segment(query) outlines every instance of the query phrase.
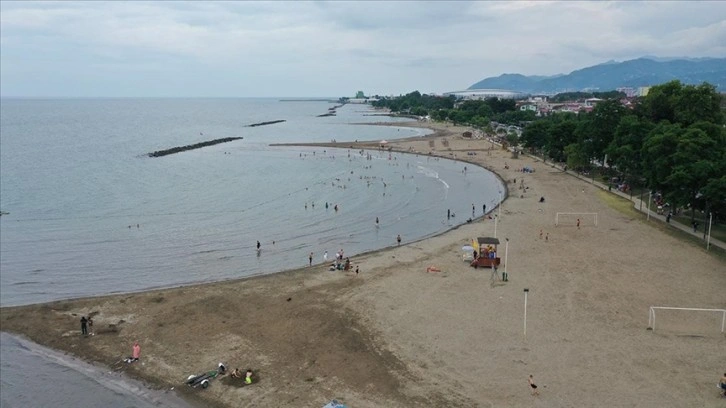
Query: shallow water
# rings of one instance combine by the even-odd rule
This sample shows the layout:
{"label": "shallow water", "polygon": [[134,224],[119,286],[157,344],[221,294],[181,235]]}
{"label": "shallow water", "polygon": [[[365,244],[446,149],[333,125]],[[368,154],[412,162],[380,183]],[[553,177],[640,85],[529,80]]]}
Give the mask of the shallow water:
{"label": "shallow water", "polygon": [[[494,209],[502,186],[494,174],[473,166],[448,160],[374,150],[361,152],[344,149],[269,147],[271,143],[375,140],[424,135],[426,130],[408,128],[350,125],[354,123],[380,121],[366,106],[345,105],[335,117],[318,118],[331,104],[320,102],[295,103],[266,99],[72,99],[68,100],[3,100],[0,106],[0,210],[10,212],[0,218],[0,305],[19,305],[74,297],[133,291],[264,274],[307,265],[312,251],[315,263],[322,263],[325,250],[331,255],[342,248],[347,256],[394,245],[399,233],[405,243],[435,235],[465,221],[472,214],[482,216],[482,204]],[[25,353],[21,344],[3,337],[2,379],[2,406],[46,406],[44,398],[57,398],[55,406],[100,406],[86,403],[86,389],[96,389],[77,367],[59,366],[42,353]],[[230,136],[243,136],[243,140],[158,158],[146,157],[147,152]],[[99,386],[123,397],[107,406],[138,406],[129,390],[104,383]],[[50,387],[50,394],[25,395],[47,386],[50,379],[32,374],[46,369],[63,377],[62,385]],[[250,128],[244,125],[283,118],[286,123]],[[447,208],[457,215],[447,220]],[[254,248],[258,239],[262,246],[259,252]]]}
{"label": "shallow water", "polygon": [[159,408],[180,408],[193,407],[171,392],[150,390],[141,383],[104,369],[67,356],[18,337],[2,332],[0,336],[0,369],[3,373],[0,377],[0,404],[3,408],[24,407],[54,407]]}

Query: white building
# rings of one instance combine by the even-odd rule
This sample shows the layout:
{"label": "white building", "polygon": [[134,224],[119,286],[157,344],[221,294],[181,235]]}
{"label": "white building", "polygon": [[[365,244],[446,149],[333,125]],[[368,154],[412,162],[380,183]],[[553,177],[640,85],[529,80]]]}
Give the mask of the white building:
{"label": "white building", "polygon": [[489,98],[512,99],[526,98],[527,94],[515,91],[498,89],[469,89],[469,90],[449,92],[443,94],[444,96],[448,96],[452,95],[458,98],[469,99],[485,99]]}

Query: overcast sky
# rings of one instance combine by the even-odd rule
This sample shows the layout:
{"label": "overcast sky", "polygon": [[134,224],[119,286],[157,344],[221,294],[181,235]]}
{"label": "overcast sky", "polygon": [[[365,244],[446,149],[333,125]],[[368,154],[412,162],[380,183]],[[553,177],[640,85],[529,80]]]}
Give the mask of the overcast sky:
{"label": "overcast sky", "polygon": [[507,73],[546,75],[562,73],[611,60],[624,60],[645,56],[726,57],[726,2],[550,2],[540,1],[490,2],[376,1],[354,2],[16,2],[0,1],[0,95],[5,96],[194,96],[253,97],[352,96],[358,89],[368,94],[397,94],[418,90],[426,94],[462,90],[484,78]]}

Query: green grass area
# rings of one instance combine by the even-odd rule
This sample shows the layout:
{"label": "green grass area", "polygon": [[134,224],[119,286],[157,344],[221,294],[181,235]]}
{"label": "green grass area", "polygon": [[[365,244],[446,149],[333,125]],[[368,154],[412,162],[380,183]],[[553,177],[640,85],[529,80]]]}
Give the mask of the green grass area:
{"label": "green grass area", "polygon": [[[714,222],[711,227],[711,237],[726,242],[726,225]],[[699,223],[698,230],[701,234],[704,232],[704,228],[708,233],[708,218],[696,212],[695,220]],[[673,217],[671,221],[675,220],[680,223],[687,226],[691,226],[691,219],[690,212],[686,212]]]}
{"label": "green grass area", "polygon": [[[611,208],[631,218],[646,222],[647,215],[635,209],[633,202],[627,199],[600,189],[597,194],[600,200]],[[698,247],[705,249],[704,241],[699,237],[694,236],[678,229],[670,227],[665,223],[660,221],[652,221],[648,224],[653,228],[681,240],[689,242]],[[711,246],[710,252],[722,259],[726,260],[726,251],[720,249],[719,247]],[[718,225],[714,223],[712,227],[712,237],[722,240],[725,238],[718,238],[715,234]],[[723,234],[726,229],[724,225],[718,224],[719,233]],[[690,217],[681,217],[685,219],[684,225],[690,225]],[[699,231],[703,231],[703,222],[699,227]],[[675,221],[672,218],[671,222]]]}

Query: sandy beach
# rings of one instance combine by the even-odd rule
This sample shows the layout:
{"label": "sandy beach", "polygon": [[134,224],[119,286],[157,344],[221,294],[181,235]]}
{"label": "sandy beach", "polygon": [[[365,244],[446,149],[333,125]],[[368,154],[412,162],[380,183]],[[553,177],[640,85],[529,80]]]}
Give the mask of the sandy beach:
{"label": "sandy beach", "polygon": [[[174,387],[186,398],[203,406],[321,407],[334,398],[352,407],[725,407],[715,385],[725,370],[726,336],[721,331],[721,313],[658,311],[656,330],[648,330],[649,306],[665,306],[726,309],[726,260],[716,252],[708,252],[634,210],[629,202],[530,157],[516,157],[487,141],[461,138],[464,128],[428,123],[435,131],[429,136],[389,141],[392,150],[460,159],[490,169],[507,182],[509,192],[496,225],[501,257],[508,237],[507,282],[492,280],[490,269],[474,269],[462,260],[462,247],[478,236],[494,236],[495,221],[481,216],[481,203],[476,203],[478,219],[439,236],[394,247],[350,258],[361,273],[330,271],[323,265],[236,281],[0,309],[0,329],[25,336],[38,343],[120,371],[162,390]],[[257,372],[257,382],[249,386],[229,377],[217,378],[206,391],[182,385],[187,376],[216,368],[217,362]],[[597,213],[597,227],[584,217],[579,229],[572,222],[554,226],[556,212]],[[81,337],[78,323],[81,315],[93,315],[95,336]],[[142,358],[137,364],[118,363],[130,353],[134,339],[142,344]],[[378,142],[325,144],[331,147],[376,148]],[[541,395],[531,395],[527,379],[532,374]],[[525,337],[524,330],[524,289],[529,288]],[[534,173],[518,171],[527,165]],[[422,126],[416,122],[394,126]],[[432,265],[441,272],[426,271]]]}

